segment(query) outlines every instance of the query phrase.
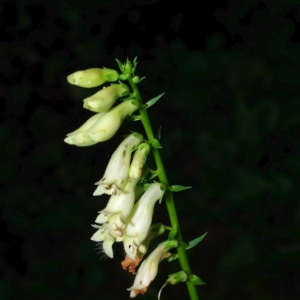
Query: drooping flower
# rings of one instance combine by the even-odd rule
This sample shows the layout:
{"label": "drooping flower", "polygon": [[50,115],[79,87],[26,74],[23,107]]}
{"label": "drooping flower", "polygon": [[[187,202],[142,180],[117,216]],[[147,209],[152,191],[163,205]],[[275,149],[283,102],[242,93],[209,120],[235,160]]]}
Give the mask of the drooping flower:
{"label": "drooping flower", "polygon": [[169,250],[177,246],[177,240],[171,241],[165,241],[158,245],[156,249],[152,251],[149,255],[142,263],[138,271],[133,284],[130,288],[126,289],[130,292],[130,298],[135,298],[138,294],[142,294],[142,295],[146,293],[149,286],[156,276],[158,271],[158,266],[161,261],[165,258],[170,256]]}
{"label": "drooping flower", "polygon": [[101,180],[95,183],[98,187],[93,194],[95,196],[104,194],[117,195],[121,193],[127,181],[130,163],[131,154],[133,150],[143,139],[142,135],[134,133],[126,137],[123,141],[118,147],[112,155],[107,167]]}
{"label": "drooping flower", "polygon": [[102,68],[104,69],[98,68],[92,68],[90,69],[77,71],[67,76],[67,81],[71,84],[86,88],[90,88],[99,86],[108,81],[109,82],[113,82],[117,80],[119,76],[118,72],[112,69]]}
{"label": "drooping flower", "polygon": [[152,220],[154,210],[154,206],[157,200],[161,199],[166,189],[162,183],[152,183],[148,188],[137,203],[135,204],[133,209],[130,215],[126,221],[126,226],[124,230],[124,235],[123,239],[125,252],[129,256],[131,260],[135,260],[137,255],[138,248],[148,236]]}
{"label": "drooping flower", "polygon": [[105,208],[98,213],[100,213],[94,222],[98,223],[104,223],[108,222],[110,226],[110,234],[115,237],[122,236],[123,234],[123,230],[125,226],[125,220],[129,215],[133,207],[135,199],[135,187],[138,179],[128,178],[127,182],[124,187],[124,193],[116,195],[112,195],[109,200]]}
{"label": "drooping flower", "polygon": [[150,230],[146,238],[143,242],[137,249],[135,260],[133,260],[126,254],[125,258],[121,263],[123,269],[133,274],[136,274],[135,268],[137,267],[147,251],[151,240],[155,238],[159,235],[163,233],[165,229],[164,225],[160,223],[156,223],[156,224],[151,225]]}
{"label": "drooping flower", "polygon": [[129,94],[129,89],[126,85],[122,83],[123,84],[114,84],[108,87],[102,89],[93,95],[89,97],[84,99],[83,102],[84,102],[83,107],[91,111],[96,112],[100,112],[109,110],[111,107],[119,97],[121,97],[125,96]]}
{"label": "drooping flower", "polygon": [[69,144],[79,146],[88,146],[96,144],[96,143],[105,141],[111,138],[117,131],[121,125],[125,117],[135,111],[139,107],[134,104],[134,101],[129,100],[122,103],[111,109],[106,113],[101,112],[97,114],[92,117],[78,129],[73,132],[68,134],[64,141]]}

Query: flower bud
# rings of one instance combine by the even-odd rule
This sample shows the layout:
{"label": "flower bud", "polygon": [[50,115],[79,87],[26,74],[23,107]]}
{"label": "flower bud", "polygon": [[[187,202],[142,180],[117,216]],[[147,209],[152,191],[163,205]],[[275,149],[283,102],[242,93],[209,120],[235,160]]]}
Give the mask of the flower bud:
{"label": "flower bud", "polygon": [[117,131],[121,125],[125,117],[129,114],[135,111],[138,107],[134,103],[134,101],[129,100],[122,103],[105,113],[101,112],[97,114],[92,117],[84,124],[78,129],[73,132],[68,134],[67,137],[64,141],[69,144],[79,146],[88,146],[96,144],[96,143],[105,141],[111,138]]}
{"label": "flower bud", "polygon": [[119,76],[117,71],[110,69],[93,68],[91,69],[83,70],[75,72],[67,76],[67,81],[71,84],[76,85],[81,87],[90,88],[99,86],[108,81],[113,82],[117,80]]}
{"label": "flower bud", "polygon": [[143,167],[146,161],[147,156],[150,150],[150,146],[148,144],[144,143],[143,143],[141,144],[140,144],[134,155],[133,159],[131,163],[129,173],[129,177],[134,178],[140,178],[142,174]]}
{"label": "flower bud", "polygon": [[96,112],[100,112],[109,110],[111,107],[119,97],[121,97],[125,96],[129,94],[129,88],[124,84],[114,84],[110,86],[102,89],[100,91],[93,95],[83,100],[84,104],[83,103],[83,107],[91,111]]}
{"label": "flower bud", "polygon": [[91,127],[88,131],[95,143],[105,141],[111,138],[117,131],[120,127],[125,117],[133,112],[139,108],[132,100],[128,100],[118,105],[110,110],[105,114],[101,120]]}

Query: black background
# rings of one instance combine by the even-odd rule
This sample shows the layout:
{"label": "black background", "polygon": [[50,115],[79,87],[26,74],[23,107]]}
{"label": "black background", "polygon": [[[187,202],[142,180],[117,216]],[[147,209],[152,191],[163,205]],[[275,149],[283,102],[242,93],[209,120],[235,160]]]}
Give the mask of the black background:
{"label": "black background", "polygon": [[[91,114],[82,109],[82,99],[96,91],[73,87],[66,82],[66,76],[77,70],[103,66],[117,69],[115,57],[122,61],[137,56],[139,62],[137,75],[146,76],[139,86],[145,101],[165,91],[165,96],[148,111],[155,131],[162,125],[162,154],[171,184],[192,185],[192,189],[176,194],[176,203],[184,237],[188,241],[208,231],[208,236],[196,247],[188,252],[192,270],[207,284],[198,288],[200,299],[300,299],[299,249],[300,213],[298,192],[300,164],[299,146],[300,124],[299,22],[300,16],[298,1],[211,1],[198,5],[165,1],[82,1],[20,1],[0,1],[1,43],[1,117],[0,130],[1,152],[0,182],[1,190],[1,273],[0,291],[1,299],[129,299],[126,289],[132,285],[133,277],[120,268],[123,250],[116,244],[116,259],[104,259],[90,239],[94,231],[90,225],[107,201],[106,197],[93,197],[94,184],[102,175],[110,156],[121,140],[121,136],[131,129],[142,130],[137,123],[126,122],[111,140],[93,147],[81,148],[69,146],[63,142],[65,135],[80,126]],[[158,275],[142,299],[156,299],[157,293],[169,274],[180,270],[178,261],[161,263]],[[185,284],[164,288],[161,299],[188,299]],[[156,206],[154,220],[168,224],[168,217],[163,203]]]}

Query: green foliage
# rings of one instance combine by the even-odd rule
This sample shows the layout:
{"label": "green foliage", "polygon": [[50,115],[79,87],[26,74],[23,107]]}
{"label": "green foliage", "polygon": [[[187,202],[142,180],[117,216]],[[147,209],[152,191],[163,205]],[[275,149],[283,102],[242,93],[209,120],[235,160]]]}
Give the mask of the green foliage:
{"label": "green foliage", "polygon": [[199,277],[195,275],[190,275],[192,276],[189,276],[188,280],[192,282],[193,284],[198,285],[203,285],[205,284]]}
{"label": "green foliage", "polygon": [[155,104],[165,93],[163,93],[155,97],[150,100],[145,104],[146,106],[146,108],[148,108]]}
{"label": "green foliage", "polygon": [[190,241],[187,246],[186,249],[186,250],[190,249],[194,247],[204,239],[207,234],[207,232],[205,233],[199,237]]}
{"label": "green foliage", "polygon": [[172,192],[178,192],[188,189],[192,188],[188,186],[176,185],[172,185],[167,188]]}

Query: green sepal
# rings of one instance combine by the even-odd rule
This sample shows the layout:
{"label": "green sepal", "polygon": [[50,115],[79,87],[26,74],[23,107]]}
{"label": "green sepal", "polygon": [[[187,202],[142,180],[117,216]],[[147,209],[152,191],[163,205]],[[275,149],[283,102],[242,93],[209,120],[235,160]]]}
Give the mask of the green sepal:
{"label": "green sepal", "polygon": [[162,197],[158,200],[159,202],[159,204],[161,204],[163,197]]}
{"label": "green sepal", "polygon": [[144,165],[143,167],[141,176],[139,180],[141,182],[145,181],[149,178],[146,177],[149,175],[149,169],[147,165]]}
{"label": "green sepal", "polygon": [[176,227],[172,227],[172,228],[169,233],[168,238],[169,240],[173,240],[177,234],[177,228]]}
{"label": "green sepal", "polygon": [[133,72],[134,74],[134,72],[131,61],[130,61],[127,57],[126,62],[124,65],[124,70],[125,72],[123,73],[130,74],[130,76]]}
{"label": "green sepal", "polygon": [[106,81],[113,82],[118,80],[120,75],[117,77],[116,78],[116,74],[110,73],[109,73],[105,75],[105,78],[108,80]]}
{"label": "green sepal", "polygon": [[190,186],[174,185],[170,185],[168,189],[173,192],[177,192],[181,191],[192,188]]}
{"label": "green sepal", "polygon": [[130,90],[128,86],[125,84],[121,82],[118,83],[121,84],[121,85],[124,90],[121,95],[121,97],[122,97],[126,96],[130,94]]}
{"label": "green sepal", "polygon": [[154,232],[155,230],[155,237],[156,237],[164,233],[165,229],[165,228],[164,224],[160,223],[154,223],[156,224],[152,224],[151,227],[150,231]]}
{"label": "green sepal", "polygon": [[124,70],[124,66],[117,58],[116,60],[118,65],[122,73],[124,73],[125,69]]}
{"label": "green sepal", "polygon": [[151,144],[153,147],[157,149],[162,148],[162,147],[160,143],[157,139],[154,139]]}
{"label": "green sepal", "polygon": [[173,253],[175,254],[171,254],[167,259],[169,263],[170,262],[174,260],[178,259],[178,254],[177,253]]}
{"label": "green sepal", "polygon": [[158,176],[159,175],[159,171],[157,170],[149,170],[149,173],[152,175],[149,176],[149,180],[150,180]]}
{"label": "green sepal", "polygon": [[124,81],[128,79],[129,75],[130,74],[121,74],[120,76],[119,74],[119,79]]}
{"label": "green sepal", "polygon": [[142,118],[141,117],[140,115],[130,115],[126,117],[126,120],[131,121],[138,121]]}
{"label": "green sepal", "polygon": [[186,250],[193,248],[195,246],[202,241],[207,234],[207,232],[205,233],[199,237],[189,242],[186,248]]}
{"label": "green sepal", "polygon": [[171,240],[169,240],[164,247],[164,249],[168,251],[178,246],[178,241],[175,239]]}
{"label": "green sepal", "polygon": [[144,79],[147,77],[142,77],[138,79],[140,80],[136,83],[139,83]]}
{"label": "green sepal", "polygon": [[194,285],[203,285],[205,284],[199,277],[195,275],[191,275],[190,277],[189,275],[188,281],[192,282]]}
{"label": "green sepal", "polygon": [[165,93],[163,93],[159,95],[158,96],[153,98],[146,103],[145,106],[147,108],[148,108],[155,104]]}
{"label": "green sepal", "polygon": [[168,275],[169,279],[168,277],[167,283],[171,284],[172,285],[178,284],[179,283],[184,282],[186,281],[188,277],[186,273],[183,271],[178,271],[178,272]]}

